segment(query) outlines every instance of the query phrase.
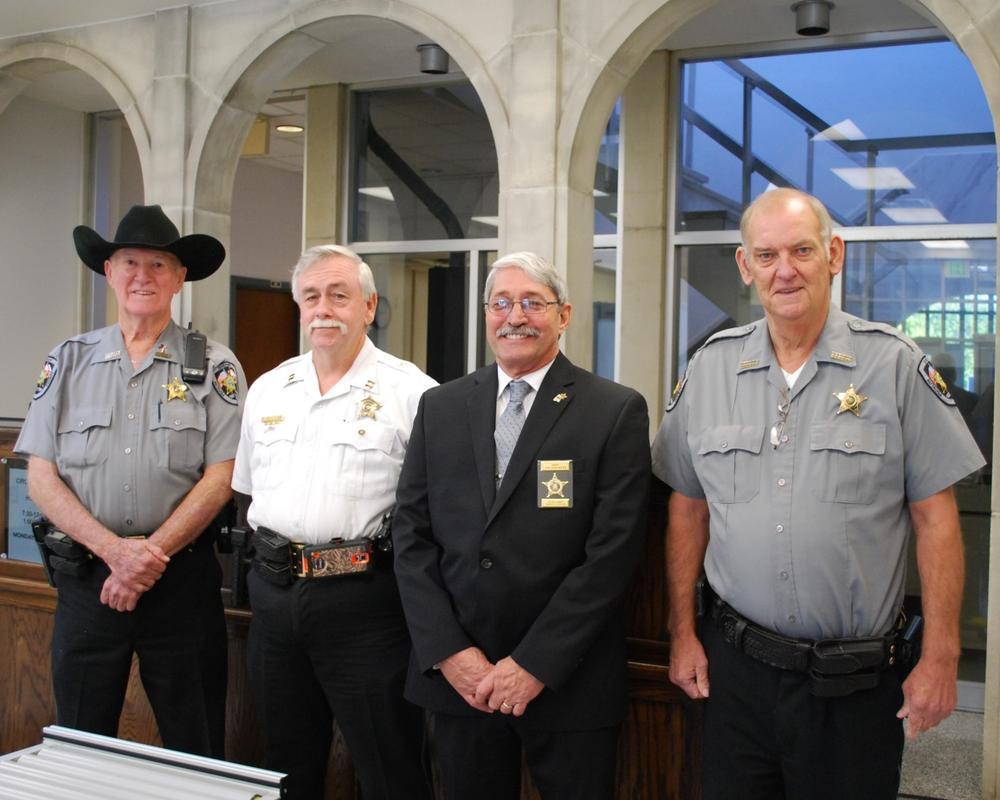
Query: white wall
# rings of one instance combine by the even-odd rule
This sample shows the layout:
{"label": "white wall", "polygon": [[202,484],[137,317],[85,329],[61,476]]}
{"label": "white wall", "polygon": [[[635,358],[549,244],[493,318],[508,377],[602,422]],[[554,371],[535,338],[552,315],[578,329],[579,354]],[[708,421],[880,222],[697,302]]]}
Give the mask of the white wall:
{"label": "white wall", "polygon": [[302,174],[258,164],[249,159],[242,159],[236,174],[232,206],[230,267],[231,275],[278,281],[289,281],[291,270],[300,255],[302,246]]}
{"label": "white wall", "polygon": [[45,355],[60,341],[80,331],[79,291],[85,268],[81,267],[72,243],[71,230],[81,221],[86,138],[85,133],[85,114],[18,97],[0,116],[0,244],[0,417],[23,418]]}

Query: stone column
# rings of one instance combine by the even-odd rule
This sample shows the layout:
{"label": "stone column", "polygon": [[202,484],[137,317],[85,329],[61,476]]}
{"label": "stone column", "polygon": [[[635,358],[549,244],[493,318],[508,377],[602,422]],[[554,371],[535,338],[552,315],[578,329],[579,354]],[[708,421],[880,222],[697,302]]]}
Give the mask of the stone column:
{"label": "stone column", "polygon": [[619,157],[619,244],[617,254],[617,301],[615,359],[618,380],[641,391],[650,408],[650,424],[654,431],[659,422],[659,412],[663,407],[663,371],[666,360],[664,331],[665,309],[667,161],[668,91],[669,53],[656,50],[630,80],[623,96],[621,118],[621,147]]}
{"label": "stone column", "polygon": [[311,87],[307,91],[307,126],[305,134],[305,150],[303,184],[303,249],[320,244],[343,244],[347,237],[341,225],[344,205],[343,188],[345,166],[343,162],[344,142],[348,134],[346,126],[346,88],[341,84]]}

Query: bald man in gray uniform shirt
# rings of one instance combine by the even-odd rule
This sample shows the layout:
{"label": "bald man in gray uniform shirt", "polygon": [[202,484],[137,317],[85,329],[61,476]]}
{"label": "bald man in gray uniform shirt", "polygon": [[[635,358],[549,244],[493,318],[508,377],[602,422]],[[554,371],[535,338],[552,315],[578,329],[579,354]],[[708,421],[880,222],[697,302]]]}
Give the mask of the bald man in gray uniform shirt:
{"label": "bald man in gray uniform shirt", "polygon": [[[744,282],[755,286],[765,309],[765,320],[714,335],[693,359],[672,397],[653,447],[653,471],[672,488],[668,522],[668,582],[670,593],[671,679],[692,698],[707,699],[703,779],[705,800],[724,798],[896,798],[905,718],[910,737],[939,723],[955,705],[963,547],[952,486],[984,463],[945,385],[917,346],[893,327],[852,317],[830,304],[830,281],[843,265],[844,243],[832,233],[829,215],[816,199],[792,190],[775,190],[759,197],[744,216],[738,262]],[[907,544],[915,533],[926,623],[923,656],[902,685],[894,670],[893,634],[902,606]],[[694,621],[694,587],[702,565],[712,592],[700,636]]]}

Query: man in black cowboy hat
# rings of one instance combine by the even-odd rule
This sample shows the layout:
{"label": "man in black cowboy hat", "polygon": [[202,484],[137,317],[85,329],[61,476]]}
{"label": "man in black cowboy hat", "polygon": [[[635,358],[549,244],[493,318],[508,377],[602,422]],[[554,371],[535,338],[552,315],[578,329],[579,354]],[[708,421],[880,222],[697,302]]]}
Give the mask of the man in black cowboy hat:
{"label": "man in black cowboy hat", "polygon": [[135,206],[124,216],[111,243],[83,225],[73,231],[78,255],[90,269],[105,275],[117,298],[118,323],[73,337],[51,350],[39,377],[16,451],[29,457],[29,493],[58,533],[50,535],[52,546],[62,546],[62,560],[52,559],[58,598],[52,645],[52,663],[58,724],[116,736],[133,653],[138,654],[142,680],[166,748],[223,757],[226,674],[226,633],[219,591],[221,575],[206,528],[228,500],[241,414],[242,369],[229,350],[209,340],[203,380],[184,372],[185,331],[171,320],[171,301],[186,281],[211,276],[226,257],[223,245],[208,235],[181,236],[159,206]]}

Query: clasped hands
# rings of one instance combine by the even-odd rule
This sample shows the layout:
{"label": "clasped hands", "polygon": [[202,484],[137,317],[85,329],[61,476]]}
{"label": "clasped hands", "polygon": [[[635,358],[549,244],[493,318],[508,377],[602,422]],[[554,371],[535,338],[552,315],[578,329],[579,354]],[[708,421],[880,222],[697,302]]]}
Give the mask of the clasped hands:
{"label": "clasped hands", "polygon": [[528,705],[544,689],[544,684],[516,663],[509,655],[493,665],[479,648],[469,647],[450,656],[437,665],[448,682],[470,706],[486,713],[492,713],[499,710],[503,714],[523,715]]}
{"label": "clasped hands", "polygon": [[100,599],[102,603],[117,611],[133,611],[141,595],[150,589],[162,575],[170,559],[160,547],[147,539],[118,538],[104,558],[111,573],[103,584]]}

